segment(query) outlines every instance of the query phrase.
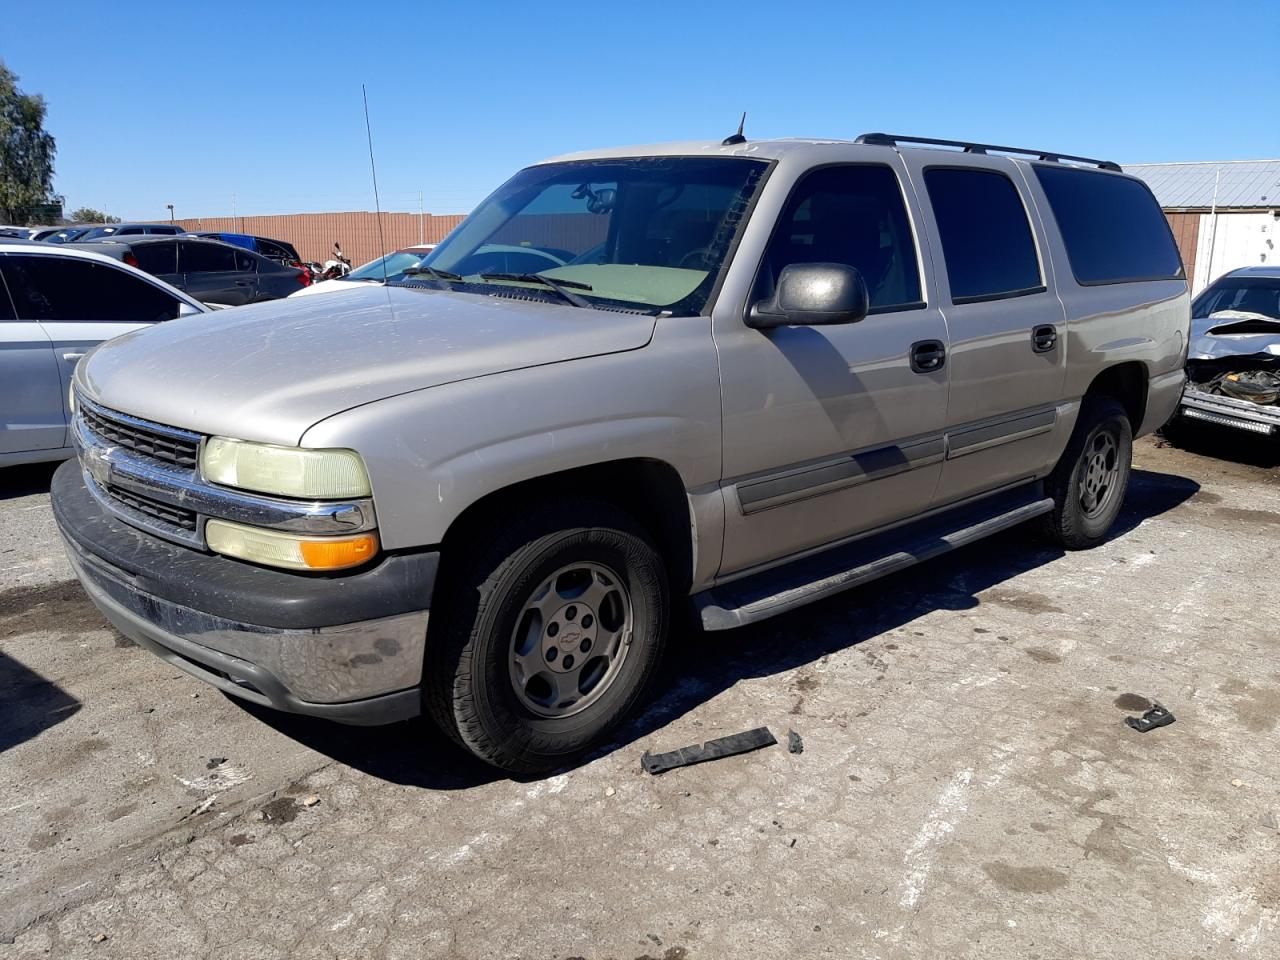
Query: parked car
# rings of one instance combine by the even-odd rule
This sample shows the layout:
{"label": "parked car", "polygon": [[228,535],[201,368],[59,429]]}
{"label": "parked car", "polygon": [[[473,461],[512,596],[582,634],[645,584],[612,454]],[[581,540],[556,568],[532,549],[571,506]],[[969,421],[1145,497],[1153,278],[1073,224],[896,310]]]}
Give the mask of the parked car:
{"label": "parked car", "polygon": [[59,229],[47,236],[40,238],[43,242],[59,244],[74,242],[99,225],[89,224],[73,224]]}
{"label": "parked car", "polygon": [[1187,365],[1188,382],[1176,415],[1161,432],[1174,443],[1184,442],[1192,428],[1222,428],[1280,439],[1280,265],[1244,267],[1225,274],[1203,291],[1193,302],[1191,339]]}
{"label": "parked car", "polygon": [[179,316],[207,313],[208,309],[185,294],[142,272],[95,253],[42,244],[0,241],[0,422],[0,466],[59,459],[71,456],[68,397],[72,370],[89,347],[112,337]]}
{"label": "parked car", "polygon": [[66,226],[44,226],[30,228],[30,239],[38,241],[46,241],[65,230]]}
{"label": "parked car", "polygon": [[86,242],[110,238],[151,235],[172,236],[182,234],[186,232],[183,228],[170,224],[136,223],[116,223],[100,225],[91,228],[76,239],[80,242]]}
{"label": "parked car", "polygon": [[93,249],[126,262],[158,277],[205,303],[234,306],[282,298],[311,283],[310,270],[287,266],[239,247],[209,239],[183,236],[179,237],[129,237],[92,244]]}
{"label": "parked car", "polygon": [[[120,630],[177,667],[247,701],[353,723],[381,723],[426,711],[459,744],[507,771],[548,770],[598,743],[634,708],[660,660],[676,605],[691,605],[707,631],[753,623],[1032,519],[1066,549],[1102,543],[1126,496],[1132,440],[1166,422],[1181,396],[1190,311],[1184,269],[1165,218],[1146,185],[1107,162],[976,144],[868,135],[853,143],[803,140],[680,144],[576,154],[526,168],[497,190],[410,274],[384,287],[229,311],[208,323],[167,325],[96,349],[76,371],[78,464],[64,464],[53,480],[53,510],[87,594]],[[563,251],[562,264],[533,272],[492,272],[492,246]],[[132,446],[111,438],[127,427]]]}
{"label": "parked car", "polygon": [[405,270],[417,267],[436,245],[432,244],[408,247],[380,257],[353,270],[348,275],[328,280],[319,280],[307,287],[292,293],[291,297],[307,296],[317,293],[330,293],[353,289],[355,284],[380,284],[388,280],[401,278]]}
{"label": "parked car", "polygon": [[245,248],[277,262],[301,268],[305,265],[294,246],[287,242],[253,235],[207,231],[194,233],[191,235],[218,240]]}

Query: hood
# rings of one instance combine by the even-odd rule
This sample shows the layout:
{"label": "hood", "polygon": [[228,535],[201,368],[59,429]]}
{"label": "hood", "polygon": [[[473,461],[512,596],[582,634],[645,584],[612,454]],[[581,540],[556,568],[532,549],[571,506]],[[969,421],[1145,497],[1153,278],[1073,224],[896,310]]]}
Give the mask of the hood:
{"label": "hood", "polygon": [[512,370],[641,348],[650,341],[656,320],[651,316],[578,308],[565,305],[432,290],[362,285],[351,291],[310,298],[281,300],[170,321],[108,341],[91,352],[77,367],[77,383],[87,396],[106,406],[142,418],[199,432],[288,445],[297,443],[306,430],[319,421],[352,407],[411,391]]}
{"label": "hood", "polygon": [[1220,311],[1208,317],[1192,320],[1188,358],[1192,360],[1214,359],[1261,354],[1280,356],[1280,321],[1260,314],[1235,311]]}
{"label": "hood", "polygon": [[348,292],[362,285],[381,285],[381,281],[350,281],[342,279],[329,279],[315,282],[288,295],[291,299],[322,293]]}

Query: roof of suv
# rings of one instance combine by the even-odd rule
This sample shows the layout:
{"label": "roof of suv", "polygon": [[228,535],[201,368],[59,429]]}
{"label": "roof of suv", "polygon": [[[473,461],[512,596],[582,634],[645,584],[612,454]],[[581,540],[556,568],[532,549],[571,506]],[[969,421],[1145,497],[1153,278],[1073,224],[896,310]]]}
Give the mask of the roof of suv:
{"label": "roof of suv", "polygon": [[866,134],[860,139],[810,138],[789,138],[766,140],[749,140],[739,143],[727,143],[717,140],[683,141],[617,147],[583,151],[556,156],[540,162],[549,163],[594,159],[630,158],[649,156],[714,156],[780,160],[789,155],[811,153],[816,160],[832,147],[856,146],[871,151],[900,151],[904,153],[927,151],[931,154],[944,153],[961,156],[1023,154],[1006,159],[1062,159],[1088,166],[1119,171],[1119,166],[1106,161],[1070,156],[1052,151],[1004,147],[959,141],[946,141],[876,134]]}
{"label": "roof of suv", "polygon": [[1235,269],[1223,275],[1220,279],[1227,277],[1251,277],[1280,279],[1280,264],[1269,264],[1267,265],[1253,265]]}

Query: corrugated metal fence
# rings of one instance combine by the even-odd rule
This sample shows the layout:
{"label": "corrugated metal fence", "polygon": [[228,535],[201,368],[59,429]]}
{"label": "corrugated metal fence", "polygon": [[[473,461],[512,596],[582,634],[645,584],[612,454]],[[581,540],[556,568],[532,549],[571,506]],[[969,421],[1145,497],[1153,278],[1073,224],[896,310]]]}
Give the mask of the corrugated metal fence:
{"label": "corrugated metal fence", "polygon": [[[377,216],[374,212],[353,212],[349,213],[316,213],[268,216],[209,217],[177,220],[177,224],[190,231],[212,231],[241,233],[283,240],[292,243],[304,260],[324,261],[329,258],[333,243],[337,241],[348,258],[357,266],[376,258],[384,252],[384,244],[379,235]],[[383,213],[382,218],[382,234],[385,239],[385,250],[392,250],[421,243],[437,243],[464,218],[462,214],[446,215],[398,213]]]}

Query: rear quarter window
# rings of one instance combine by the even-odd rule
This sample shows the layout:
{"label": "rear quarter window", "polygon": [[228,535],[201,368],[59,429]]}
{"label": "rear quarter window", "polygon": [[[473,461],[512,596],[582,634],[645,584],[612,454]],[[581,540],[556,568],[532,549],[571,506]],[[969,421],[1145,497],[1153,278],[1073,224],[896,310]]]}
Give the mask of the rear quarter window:
{"label": "rear quarter window", "polygon": [[1182,260],[1164,215],[1147,186],[1134,178],[1061,166],[1035,165],[1035,173],[1044,191],[1065,245],[1072,272],[1077,282],[1086,285],[1185,278]]}

